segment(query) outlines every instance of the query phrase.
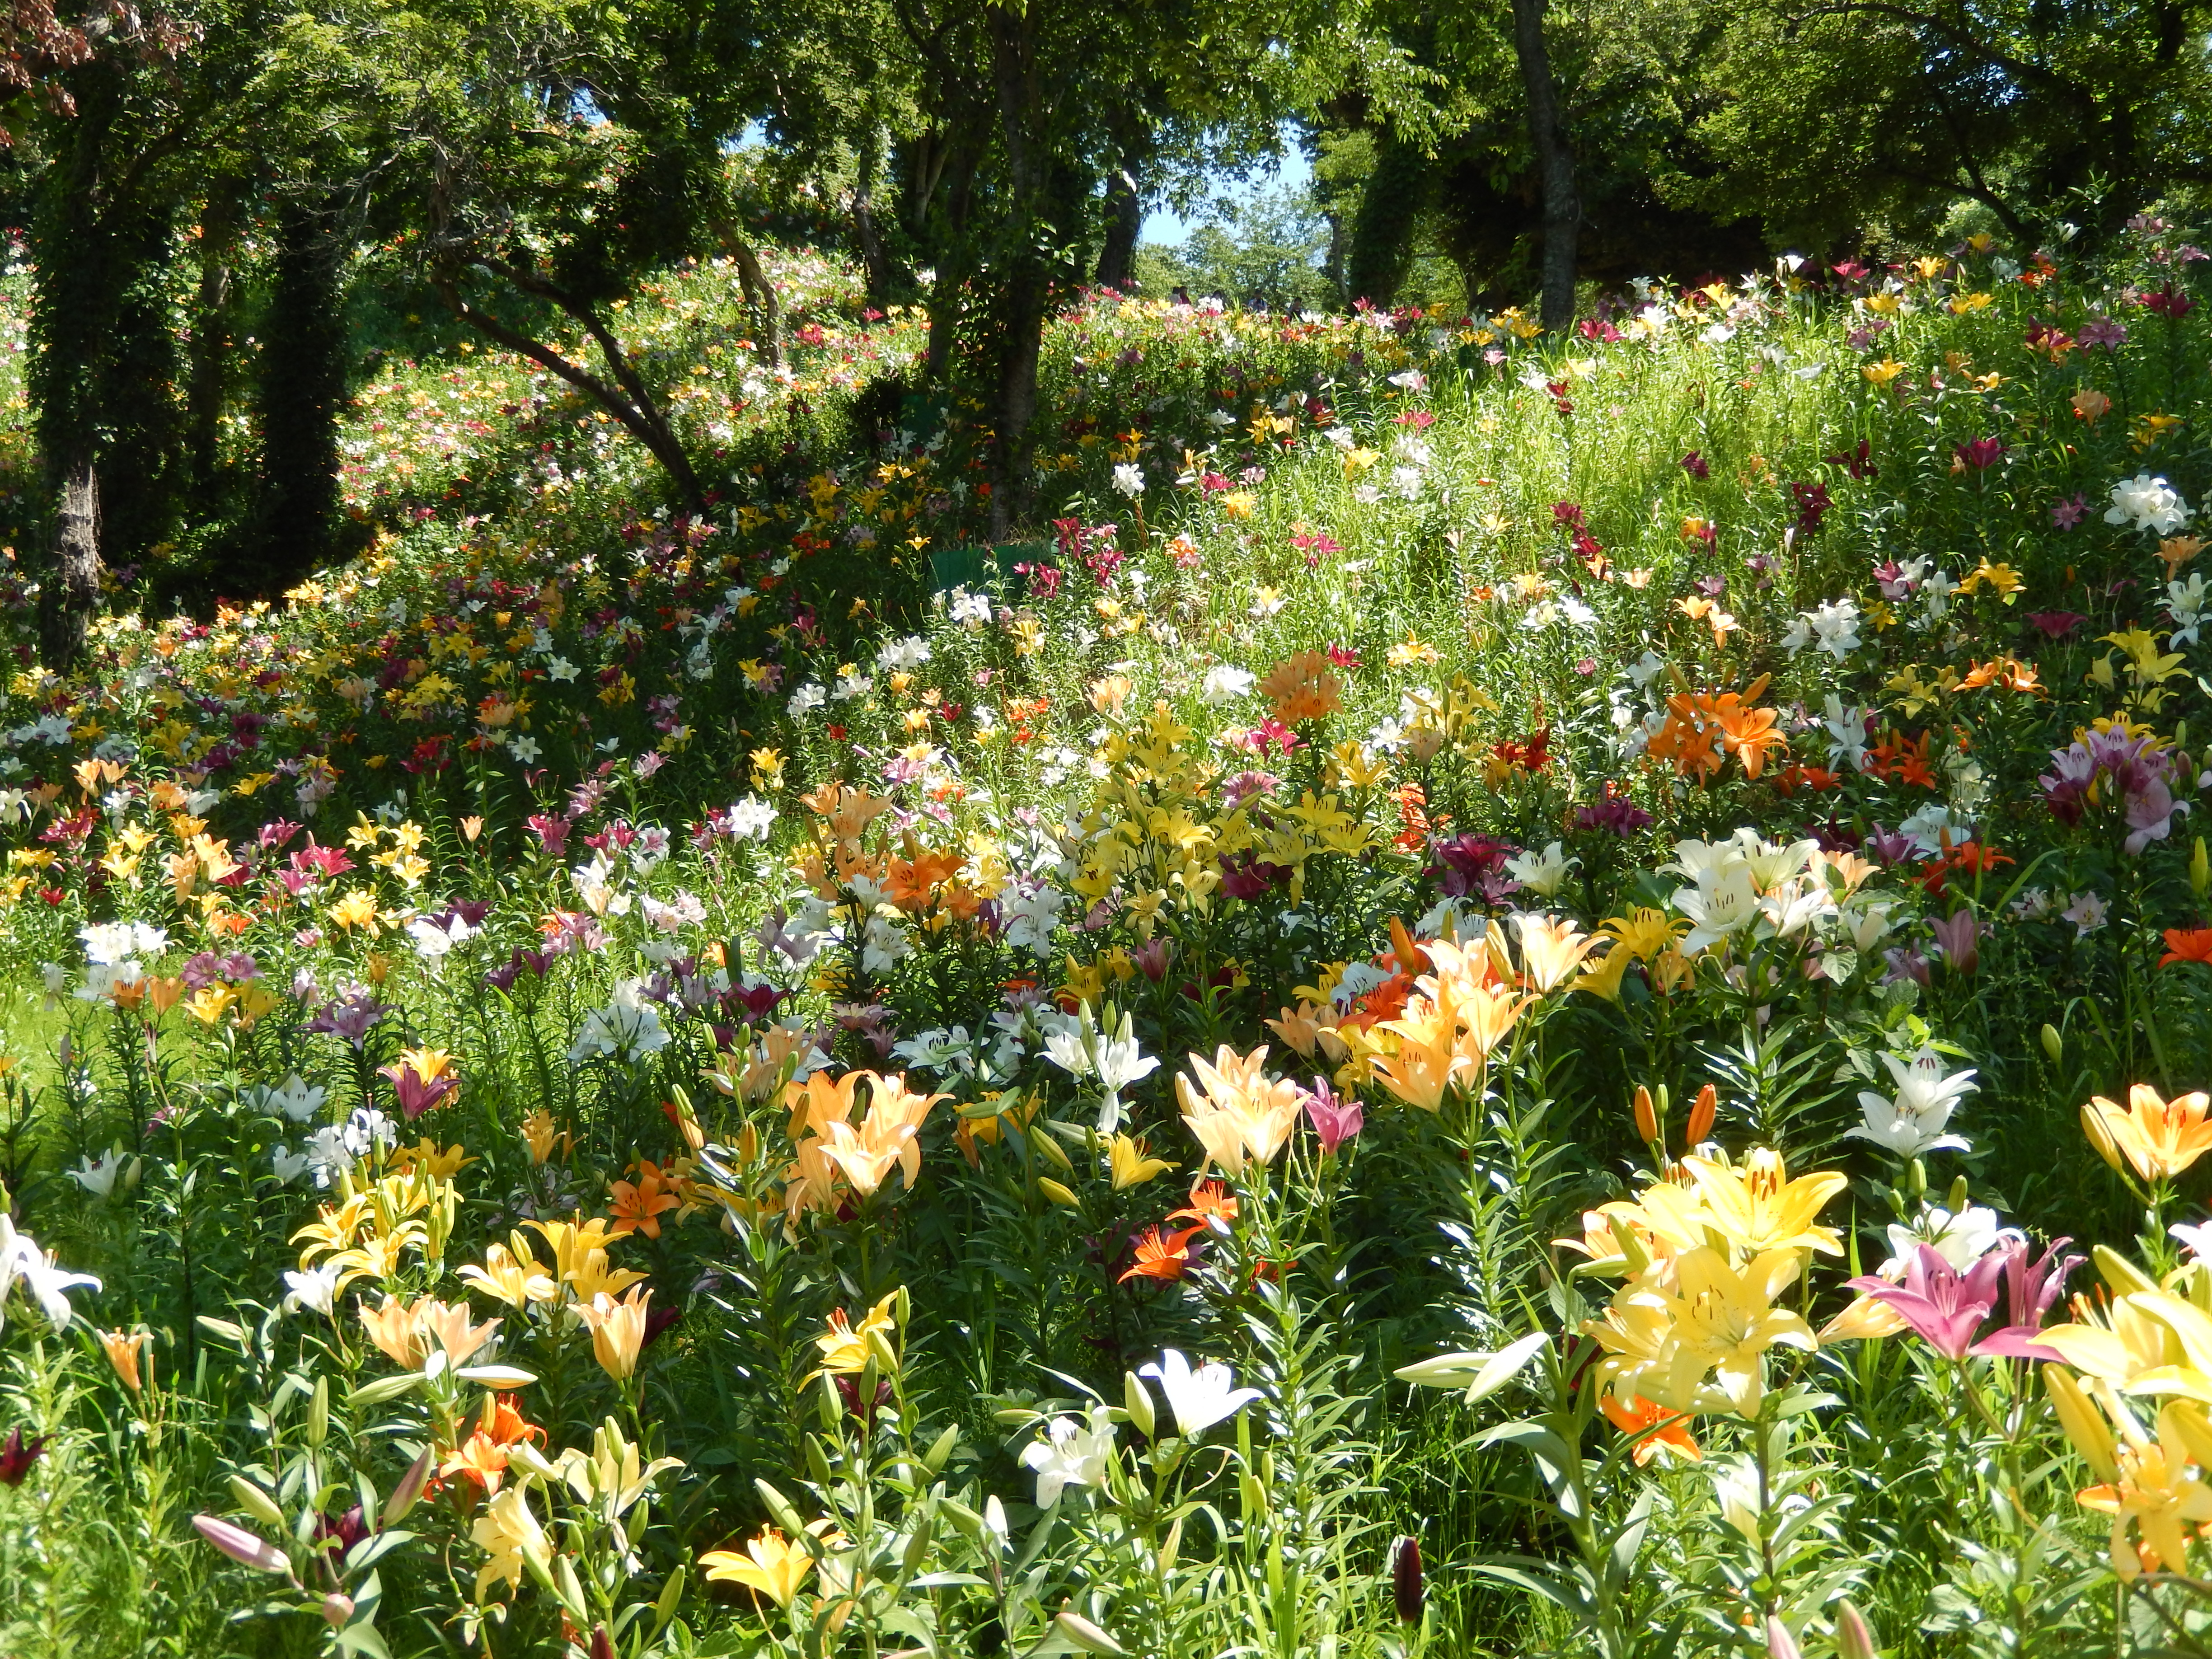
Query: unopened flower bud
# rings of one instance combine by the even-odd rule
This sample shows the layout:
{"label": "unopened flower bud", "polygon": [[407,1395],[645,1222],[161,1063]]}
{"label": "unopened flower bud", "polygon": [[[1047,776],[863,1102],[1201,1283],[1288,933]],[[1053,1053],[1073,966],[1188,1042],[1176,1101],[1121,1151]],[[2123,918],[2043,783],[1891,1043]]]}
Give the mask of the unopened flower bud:
{"label": "unopened flower bud", "polygon": [[1147,1389],[1134,1372],[1125,1372],[1125,1407],[1132,1422],[1148,1441],[1155,1437],[1156,1421],[1153,1403]]}
{"label": "unopened flower bud", "polygon": [[1709,1082],[1701,1089],[1695,1100],[1688,1120],[1687,1141],[1692,1148],[1703,1144],[1711,1137],[1717,1118],[1717,1094],[1716,1086]]}
{"label": "unopened flower bud", "polygon": [[2212,890],[2212,859],[2208,859],[2206,839],[2201,836],[2196,838],[2189,867],[2189,877],[2193,893],[2201,903],[2205,898],[2209,890]]}
{"label": "unopened flower bud", "polygon": [[1851,1601],[1846,1598],[1838,1604],[1834,1622],[1837,1659],[1879,1659],[1879,1650],[1869,1623]]}
{"label": "unopened flower bud", "polygon": [[404,1518],[419,1498],[426,1486],[434,1462],[432,1453],[426,1449],[408,1469],[386,1501],[380,1520],[380,1526],[389,1528]]}
{"label": "unopened flower bud", "polygon": [[2047,1022],[2042,1025],[2039,1036],[2042,1048],[2048,1059],[2054,1066],[2062,1062],[2063,1054],[2063,1038],[2054,1024]]}
{"label": "unopened flower bud", "polygon": [[1421,1558],[1417,1539],[1409,1535],[1400,1539],[1394,1557],[1392,1575],[1394,1600],[1398,1618],[1407,1625],[1419,1624],[1423,1615],[1425,1590]]}
{"label": "unopened flower bud", "polygon": [[2048,1363],[2041,1368],[2046,1390],[2063,1431],[2098,1478],[2109,1483],[2120,1479],[2114,1437],[2104,1417],[2090,1400],[2071,1371],[2061,1365]]}
{"label": "unopened flower bud", "polygon": [[2095,1102],[2084,1103],[2081,1112],[2081,1125],[2086,1136],[2100,1158],[2117,1173],[2123,1173],[2120,1152],[2100,1110]]}
{"label": "unopened flower bud", "polygon": [[1784,1622],[1778,1615],[1770,1614],[1766,1621],[1766,1650],[1769,1659],[1802,1659],[1801,1649]]}
{"label": "unopened flower bud", "polygon": [[1648,1087],[1639,1085],[1635,1092],[1633,1108],[1635,1122],[1639,1137],[1648,1145],[1656,1144],[1660,1140],[1660,1127],[1651,1092]]}
{"label": "unopened flower bud", "polygon": [[321,1612],[327,1623],[332,1629],[343,1629],[352,1617],[356,1607],[354,1599],[342,1593],[331,1592],[323,1599]]}

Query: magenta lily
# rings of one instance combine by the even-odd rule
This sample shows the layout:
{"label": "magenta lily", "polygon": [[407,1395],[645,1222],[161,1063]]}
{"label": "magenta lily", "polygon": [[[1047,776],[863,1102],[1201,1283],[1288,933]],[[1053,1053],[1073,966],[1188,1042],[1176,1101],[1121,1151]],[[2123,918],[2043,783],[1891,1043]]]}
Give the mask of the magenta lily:
{"label": "magenta lily", "polygon": [[1852,1279],[1847,1285],[1889,1306],[1936,1350],[1955,1362],[1965,1359],[1970,1351],[1975,1334],[1995,1305],[2007,1257],[2001,1251],[1984,1255],[1961,1275],[1932,1247],[1923,1243],[1907,1264],[1905,1279],[1901,1285],[1872,1274]]}
{"label": "magenta lily", "polygon": [[2045,1318],[2063,1292],[2065,1279],[2085,1259],[2076,1255],[2060,1255],[2072,1239],[2060,1237],[2031,1263],[2027,1243],[2017,1239],[2008,1240],[1996,1254],[2004,1261],[2009,1324],[1973,1345],[1970,1352],[1977,1357],[2008,1358],[2063,1363],[2063,1356],[2037,1340]]}

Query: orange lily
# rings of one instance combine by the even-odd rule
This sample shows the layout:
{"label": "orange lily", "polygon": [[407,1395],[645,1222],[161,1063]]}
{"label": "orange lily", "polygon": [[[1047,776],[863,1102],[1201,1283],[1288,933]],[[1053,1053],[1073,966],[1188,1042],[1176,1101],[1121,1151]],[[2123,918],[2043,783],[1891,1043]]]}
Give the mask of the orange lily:
{"label": "orange lily", "polygon": [[2137,1083],[2130,1088],[2129,1105],[2124,1110],[2106,1097],[2095,1097],[2081,1109],[2085,1130],[2108,1162],[2114,1161],[2106,1148],[2124,1156],[2144,1181],[2178,1176],[2212,1147],[2212,1125],[2204,1121],[2212,1097],[2201,1090],[2166,1101],[2148,1085]]}

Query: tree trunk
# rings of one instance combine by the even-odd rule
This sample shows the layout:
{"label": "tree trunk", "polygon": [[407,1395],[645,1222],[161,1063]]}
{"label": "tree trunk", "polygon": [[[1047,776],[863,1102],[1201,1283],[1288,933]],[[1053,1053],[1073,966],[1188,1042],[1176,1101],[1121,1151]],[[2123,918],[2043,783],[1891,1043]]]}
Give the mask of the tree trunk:
{"label": "tree trunk", "polygon": [[968,233],[976,162],[976,148],[963,138],[957,143],[949,169],[951,175],[945,210],[946,233],[939,249],[930,301],[930,327],[926,357],[926,370],[932,384],[941,385],[950,371],[971,257]]}
{"label": "tree trunk", "polygon": [[40,660],[50,672],[69,672],[80,662],[100,586],[100,397],[115,327],[113,259],[102,198],[104,151],[114,105],[108,82],[96,64],[77,79],[77,118],[60,125],[57,155],[40,183],[39,212],[33,227],[36,301],[31,325],[33,346],[26,370],[52,526],[40,582],[39,625]]}
{"label": "tree trunk", "polygon": [[880,310],[890,303],[892,279],[891,264],[875,219],[872,199],[869,189],[863,184],[853,191],[851,202],[855,241],[862,263],[866,283],[865,299],[869,306]]}
{"label": "tree trunk", "polygon": [[1433,168],[1418,147],[1404,139],[1385,134],[1378,137],[1376,167],[1364,191],[1350,233],[1344,282],[1349,301],[1364,300],[1385,310],[1395,303],[1412,263],[1418,220],[1433,182]]}
{"label": "tree trunk", "polygon": [[1573,321],[1580,211],[1572,155],[1560,122],[1556,88],[1543,29],[1548,0],[1512,0],[1516,47],[1528,102],[1531,138],[1542,179],[1544,232],[1540,319],[1546,329],[1564,330]]}
{"label": "tree trunk", "polygon": [[613,334],[592,307],[543,279],[511,266],[487,267],[522,291],[557,306],[590,332],[615,380],[612,384],[552,349],[465,301],[451,279],[439,283],[438,291],[453,314],[491,340],[537,362],[599,404],[655,457],[668,475],[685,516],[696,519],[704,514],[703,489],[680,440]]}
{"label": "tree trunk", "polygon": [[1009,272],[1001,299],[999,369],[992,422],[994,434],[990,532],[994,542],[1008,539],[1026,507],[1030,485],[1030,423],[1035,413],[1037,372],[1049,289],[1049,273],[1035,244],[1048,179],[1049,154],[1045,142],[1042,90],[1035,48],[1036,10],[1017,12],[1001,4],[988,12],[993,73],[1007,157]]}
{"label": "tree trunk", "polygon": [[88,442],[64,459],[58,468],[58,499],[56,518],[54,559],[41,586],[40,612],[41,658],[46,666],[57,673],[71,672],[81,660],[90,622],[98,607],[100,574],[99,483],[94,453]]}
{"label": "tree trunk", "polygon": [[856,246],[861,258],[866,282],[866,303],[877,309],[886,308],[896,296],[894,288],[904,288],[884,240],[876,212],[875,191],[882,169],[883,145],[879,128],[872,120],[867,126],[850,205]]}
{"label": "tree trunk", "polygon": [[1134,256],[1141,231],[1143,216],[1141,200],[1127,156],[1120,166],[1108,175],[1105,195],[1106,233],[1095,268],[1094,280],[1098,285],[1119,289],[1126,287],[1132,278]]}
{"label": "tree trunk", "polygon": [[223,179],[213,184],[202,217],[198,249],[201,264],[191,347],[186,420],[190,486],[197,511],[204,518],[212,518],[218,510],[217,483],[222,467],[221,425],[229,356],[233,343],[231,326],[232,258],[241,225],[243,185],[234,179]]}
{"label": "tree trunk", "polygon": [[1037,377],[1048,290],[1046,271],[1034,262],[1025,262],[1015,271],[1007,289],[994,428],[991,532],[994,541],[1008,540],[1028,505],[1032,449],[1029,429],[1036,411]]}
{"label": "tree trunk", "polygon": [[309,204],[293,201],[280,209],[272,288],[264,320],[255,404],[261,452],[260,556],[250,567],[228,574],[240,596],[270,597],[285,590],[327,561],[341,506],[339,425],[346,399],[347,339],[341,289],[341,250],[320,216]]}
{"label": "tree trunk", "polygon": [[763,337],[758,343],[770,368],[783,366],[781,308],[772,283],[768,279],[750,244],[739,232],[732,218],[721,214],[713,222],[716,234],[739,271],[740,285],[747,304],[759,319],[759,331]]}

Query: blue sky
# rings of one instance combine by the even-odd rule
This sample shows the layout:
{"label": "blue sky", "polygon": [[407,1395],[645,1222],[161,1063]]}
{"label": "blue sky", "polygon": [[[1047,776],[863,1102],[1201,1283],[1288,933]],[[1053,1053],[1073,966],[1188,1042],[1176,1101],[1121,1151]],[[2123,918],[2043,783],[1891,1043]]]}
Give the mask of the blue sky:
{"label": "blue sky", "polygon": [[[1308,183],[1311,173],[1310,163],[1286,131],[1284,145],[1273,167],[1256,169],[1248,180],[1225,180],[1215,185],[1210,194],[1216,200],[1236,201],[1283,185],[1295,188]],[[1147,215],[1141,231],[1142,241],[1172,246],[1182,242],[1192,222],[1162,206]]]}

